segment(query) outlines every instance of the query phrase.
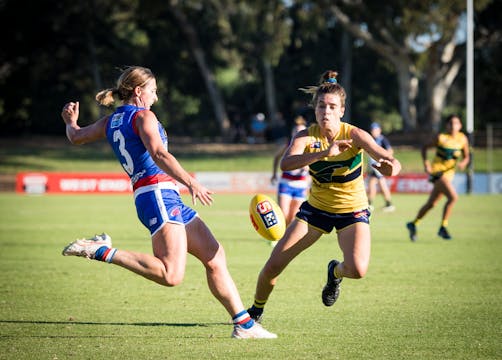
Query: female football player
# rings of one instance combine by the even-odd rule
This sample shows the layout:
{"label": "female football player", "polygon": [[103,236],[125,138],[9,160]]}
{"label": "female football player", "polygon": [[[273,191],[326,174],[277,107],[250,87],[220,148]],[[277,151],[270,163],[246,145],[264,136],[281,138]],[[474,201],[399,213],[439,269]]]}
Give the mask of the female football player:
{"label": "female football player", "polygon": [[[425,171],[429,175],[429,179],[433,184],[433,188],[426,203],[420,208],[414,220],[406,224],[411,241],[417,241],[417,226],[422,218],[436,205],[444,194],[447,200],[444,206],[442,214],[442,221],[437,234],[446,241],[452,238],[447,229],[448,221],[454,205],[458,198],[457,192],[452,184],[456,166],[460,169],[464,170],[470,159],[468,138],[461,131],[462,127],[462,123],[459,116],[451,114],[446,118],[446,132],[436,135],[430,142],[425,144],[422,148],[421,153]],[[431,164],[427,157],[427,150],[432,147],[436,147],[436,154]],[[457,163],[457,161],[462,155],[462,160]]]}
{"label": "female football player", "polygon": [[118,160],[131,180],[137,214],[143,225],[150,231],[153,250],[153,255],[112,248],[110,237],[106,234],[98,235],[93,238],[74,241],[64,248],[63,255],[81,256],[118,265],[159,284],[170,287],[180,284],[184,277],[188,252],[200,260],[206,269],[208,285],[212,293],[232,317],[234,325],[233,338],[273,338],[277,337],[252,320],[243,305],[237,289],[228,271],[224,250],[195,211],[181,201],[177,181],[189,189],[194,206],[197,199],[204,205],[212,204],[212,193],[186,172],[168,149],[167,133],[150,108],[158,100],[156,80],[149,68],[134,66],[125,69],[119,77],[116,87],[100,91],[95,97],[99,103],[107,106],[113,104],[115,94],[122,103],[110,116],[105,116],[88,126],[80,127],[77,123],[79,116],[79,102],[70,102],[63,106],[62,114],[68,139],[74,144],[83,144],[106,138],[110,144]]}
{"label": "female football player", "polygon": [[344,89],[337,81],[337,72],[327,71],[322,75],[319,86],[311,86],[304,90],[313,95],[312,102],[315,112],[316,123],[301,131],[295,136],[281,161],[281,169],[285,171],[309,166],[312,183],[308,200],[302,204],[297,215],[275,247],[259,275],[256,287],[254,304],[247,310],[253,318],[259,320],[262,315],[264,306],[275,286],[279,276],[289,263],[304,250],[313,244],[324,234],[329,234],[335,227],[337,234],[338,242],[343,254],[343,261],[331,260],[327,268],[327,282],[321,294],[323,303],[327,306],[332,306],[338,298],[340,283],[344,277],[358,279],[365,275],[368,267],[370,255],[370,235],[368,201],[363,180],[363,150],[378,162],[374,165],[383,175],[390,176],[398,174],[401,168],[400,163],[388,151],[377,144],[369,133],[352,125],[341,121],[344,114],[346,94]]}

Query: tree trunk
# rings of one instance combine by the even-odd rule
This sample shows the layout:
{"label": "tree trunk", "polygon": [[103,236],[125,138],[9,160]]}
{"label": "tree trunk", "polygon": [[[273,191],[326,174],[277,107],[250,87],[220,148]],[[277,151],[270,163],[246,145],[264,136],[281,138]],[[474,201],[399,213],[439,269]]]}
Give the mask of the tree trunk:
{"label": "tree trunk", "polygon": [[346,92],[347,97],[345,105],[344,121],[351,123],[352,121],[351,115],[352,93],[352,41],[352,37],[349,32],[344,30],[342,36],[341,46],[342,60],[341,77],[341,81]]}
{"label": "tree trunk", "polygon": [[403,62],[399,62],[395,64],[397,72],[399,91],[399,107],[400,113],[403,119],[403,129],[406,133],[417,128],[417,111],[415,101],[418,94],[418,78],[412,74],[407,64]]}
{"label": "tree trunk", "polygon": [[[455,59],[439,66],[433,64],[429,64],[426,79],[426,88],[427,94],[426,98],[425,115],[426,130],[431,130],[436,133],[440,130],[442,110],[444,109],[447,95],[452,84],[459,72],[464,58],[459,57]],[[440,62],[437,60],[436,64]]]}
{"label": "tree trunk", "polygon": [[277,108],[275,92],[275,83],[274,79],[273,70],[270,62],[264,57],[262,61],[264,71],[264,75],[265,91],[267,110],[268,114],[269,124],[272,127],[276,126],[277,118],[276,120]]}
{"label": "tree trunk", "polygon": [[226,112],[223,98],[217,86],[214,76],[206,62],[204,50],[201,45],[196,31],[183,12],[178,6],[176,1],[171,0],[168,4],[169,8],[179,25],[186,38],[207,88],[213,107],[216,119],[219,125],[221,135],[225,138],[229,137],[230,129],[230,123],[227,112]]}

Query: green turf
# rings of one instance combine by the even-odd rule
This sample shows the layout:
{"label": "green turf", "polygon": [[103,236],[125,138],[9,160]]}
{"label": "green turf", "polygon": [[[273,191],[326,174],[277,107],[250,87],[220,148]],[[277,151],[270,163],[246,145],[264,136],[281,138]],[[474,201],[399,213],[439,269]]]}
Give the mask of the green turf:
{"label": "green turf", "polygon": [[[502,213],[502,196],[461,196],[450,221],[450,228],[455,240],[443,241],[436,236],[440,212],[438,207],[420,224],[418,243],[409,242],[404,224],[411,218],[425,199],[425,195],[394,195],[397,212],[388,214],[377,209],[372,216],[372,258],[367,276],[360,280],[344,279],[339,301],[331,309],[322,306],[320,294],[325,278],[325,266],[331,258],[341,258],[334,234],[325,236],[316,244],[293,261],[283,274],[266,308],[265,327],[279,335],[277,340],[241,341],[230,339],[232,327],[222,306],[209,294],[202,266],[191,257],[188,262],[185,282],[176,288],[164,288],[116,266],[73,257],[62,257],[60,251],[72,239],[105,231],[111,234],[116,247],[150,253],[149,235],[136,218],[131,197],[120,195],[30,196],[0,193],[0,359],[449,359],[502,359],[502,261],[502,226],[497,217]],[[196,207],[226,249],[228,264],[246,305],[251,304],[257,275],[272,248],[258,237],[248,221],[247,208],[251,195],[217,195],[213,207]]]}

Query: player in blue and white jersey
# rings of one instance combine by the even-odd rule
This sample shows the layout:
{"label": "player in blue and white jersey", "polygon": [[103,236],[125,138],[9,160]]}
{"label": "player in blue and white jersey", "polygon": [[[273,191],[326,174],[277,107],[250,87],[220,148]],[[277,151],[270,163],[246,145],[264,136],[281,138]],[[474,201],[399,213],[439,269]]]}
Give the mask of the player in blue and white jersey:
{"label": "player in blue and white jersey", "polygon": [[118,265],[159,284],[170,287],[180,284],[184,277],[188,252],[198,258],[205,267],[210,290],[231,316],[234,324],[233,338],[277,338],[275,334],[270,333],[253,320],[245,309],[233,280],[227,268],[224,249],[195,211],[183,203],[180,197],[177,182],[186,186],[191,194],[193,205],[198,200],[204,205],[209,205],[213,202],[212,193],[188,173],[168,150],[167,134],[150,107],[158,100],[156,80],[150,69],[136,66],[126,68],[118,79],[116,87],[101,91],[95,96],[98,103],[107,106],[112,105],[116,95],[122,103],[112,115],[103,117],[94,123],[81,128],[77,123],[79,116],[79,102],[69,102],[64,106],[62,113],[68,139],[74,144],[83,144],[107,138],[124,170],[131,179],[138,218],[151,234],[153,255],[113,248],[108,234],[97,235],[90,239],[76,240],[64,248],[63,255],[81,256]]}
{"label": "player in blue and white jersey", "polygon": [[[306,200],[310,183],[310,178],[307,165],[298,169],[283,171],[280,179],[278,183],[278,203],[284,214],[287,225],[292,222],[302,203]],[[295,120],[295,124],[292,130],[291,137],[287,143],[275,154],[273,164],[273,171],[271,179],[272,184],[277,184],[277,173],[278,165],[283,155],[289,146],[292,139],[299,131],[306,129],[306,121],[302,116],[298,116]]]}

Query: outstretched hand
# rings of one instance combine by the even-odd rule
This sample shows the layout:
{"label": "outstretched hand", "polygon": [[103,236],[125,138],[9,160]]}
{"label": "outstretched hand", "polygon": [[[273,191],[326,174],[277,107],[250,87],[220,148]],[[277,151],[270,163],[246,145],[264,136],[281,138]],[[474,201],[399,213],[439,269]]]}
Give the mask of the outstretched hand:
{"label": "outstretched hand", "polygon": [[400,162],[396,159],[391,160],[383,159],[379,159],[377,163],[373,164],[372,163],[372,167],[379,171],[381,173],[385,176],[393,176],[397,175],[400,171],[401,170],[401,166]]}
{"label": "outstretched hand", "polygon": [[211,205],[213,201],[212,194],[215,193],[211,191],[206,188],[196,181],[194,181],[189,188],[192,198],[192,202],[195,206],[198,198],[203,205]]}
{"label": "outstretched hand", "polygon": [[329,148],[328,149],[328,155],[326,156],[336,156],[349,149],[352,147],[352,139],[348,139],[350,140],[336,140],[331,143]]}

